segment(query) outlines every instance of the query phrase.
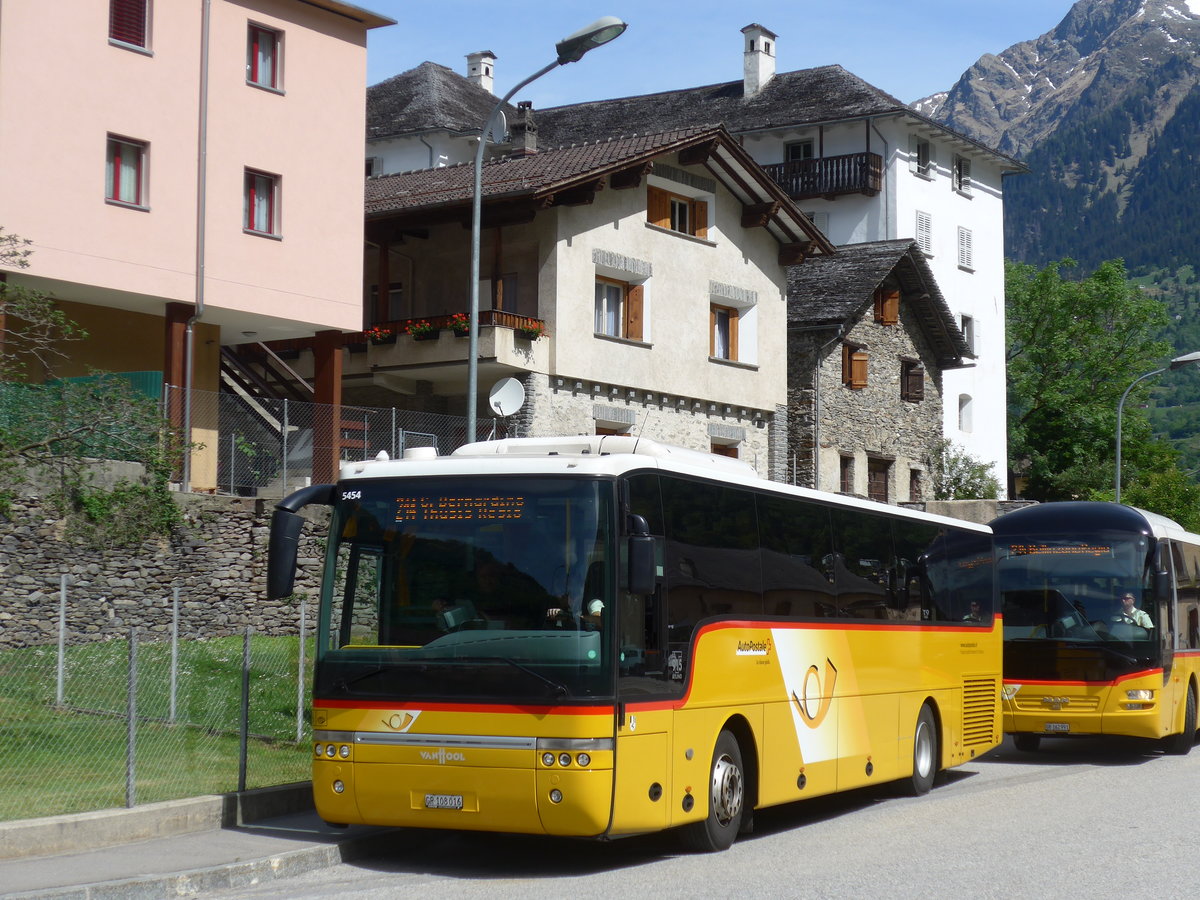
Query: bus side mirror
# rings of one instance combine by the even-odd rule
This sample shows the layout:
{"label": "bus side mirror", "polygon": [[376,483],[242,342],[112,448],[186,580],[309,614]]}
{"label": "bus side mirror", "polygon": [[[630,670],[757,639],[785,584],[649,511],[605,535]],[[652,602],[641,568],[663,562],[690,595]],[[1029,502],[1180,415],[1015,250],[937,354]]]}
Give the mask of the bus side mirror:
{"label": "bus side mirror", "polygon": [[273,513],[270,531],[268,552],[267,589],[268,599],[275,600],[288,596],[293,592],[298,550],[298,544],[304,521],[302,516],[287,510],[276,508]]}
{"label": "bus side mirror", "polygon": [[1156,571],[1154,574],[1153,585],[1154,595],[1156,599],[1163,600],[1169,600],[1171,587],[1170,574],[1164,571]]}
{"label": "bus side mirror", "polygon": [[650,534],[646,520],[641,515],[630,515],[629,521],[627,589],[631,594],[642,595],[653,593],[656,581],[655,546],[653,538]]}

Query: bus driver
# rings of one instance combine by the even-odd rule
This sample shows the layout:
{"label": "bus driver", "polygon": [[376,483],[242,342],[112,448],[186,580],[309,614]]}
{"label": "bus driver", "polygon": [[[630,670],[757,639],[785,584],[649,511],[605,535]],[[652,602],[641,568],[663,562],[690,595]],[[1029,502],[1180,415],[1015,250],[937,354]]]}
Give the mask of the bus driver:
{"label": "bus driver", "polygon": [[1135,606],[1135,599],[1132,593],[1126,592],[1121,598],[1122,609],[1113,617],[1113,622],[1132,624],[1148,629],[1153,629],[1153,624],[1148,614]]}

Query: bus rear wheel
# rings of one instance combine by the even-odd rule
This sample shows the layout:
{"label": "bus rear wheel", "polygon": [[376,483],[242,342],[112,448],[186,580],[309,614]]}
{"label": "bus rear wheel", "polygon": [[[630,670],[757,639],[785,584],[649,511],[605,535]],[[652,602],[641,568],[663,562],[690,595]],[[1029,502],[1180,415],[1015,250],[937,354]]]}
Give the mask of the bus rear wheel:
{"label": "bus rear wheel", "polygon": [[733,843],[742,822],[746,792],[746,782],[740,747],[737,740],[731,732],[722,729],[714,748],[710,772],[708,816],[702,821],[684,827],[682,834],[683,842],[690,849],[702,852],[713,852],[727,849]]}
{"label": "bus rear wheel", "polygon": [[1187,755],[1191,750],[1195,740],[1195,734],[1197,726],[1197,703],[1194,691],[1189,685],[1186,701],[1183,728],[1182,732],[1168,737],[1164,740],[1164,748],[1167,753],[1175,755]]}
{"label": "bus rear wheel", "polygon": [[928,704],[924,704],[917,719],[913,739],[913,773],[908,784],[909,791],[914,797],[928,793],[932,787],[938,770],[938,739],[934,715]]}

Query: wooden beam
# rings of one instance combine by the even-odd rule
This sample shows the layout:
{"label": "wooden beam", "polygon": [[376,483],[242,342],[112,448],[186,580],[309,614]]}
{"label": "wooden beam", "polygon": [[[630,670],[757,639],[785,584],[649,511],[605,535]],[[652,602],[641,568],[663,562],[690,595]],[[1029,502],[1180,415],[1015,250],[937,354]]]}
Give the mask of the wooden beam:
{"label": "wooden beam", "polygon": [[811,241],[804,241],[793,243],[780,245],[778,260],[779,264],[784,266],[793,265],[798,265],[804,262],[812,243]]}
{"label": "wooden beam", "polygon": [[743,228],[765,227],[774,215],[776,215],[781,205],[780,201],[773,200],[767,202],[743,205],[741,224]]}
{"label": "wooden beam", "polygon": [[589,205],[593,203],[598,192],[604,189],[605,181],[602,177],[581,185],[553,194],[553,205],[563,205],[568,206]]}
{"label": "wooden beam", "polygon": [[640,165],[635,166],[613,173],[610,177],[610,187],[614,190],[620,190],[639,187],[644,176],[649,175],[653,170],[653,162],[646,162]]}
{"label": "wooden beam", "polygon": [[705,164],[718,146],[718,141],[714,139],[680,151],[679,158],[680,164],[685,166]]}

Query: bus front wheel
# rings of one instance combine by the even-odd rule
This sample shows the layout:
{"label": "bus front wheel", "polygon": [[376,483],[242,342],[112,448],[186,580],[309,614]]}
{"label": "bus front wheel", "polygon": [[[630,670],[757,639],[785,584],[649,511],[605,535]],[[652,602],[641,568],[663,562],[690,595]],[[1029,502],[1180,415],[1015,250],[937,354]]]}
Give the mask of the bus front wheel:
{"label": "bus front wheel", "polygon": [[703,852],[723,851],[731,846],[739,830],[742,821],[746,792],[745,774],[739,743],[731,732],[723,730],[718,737],[713,753],[710,774],[708,815],[704,820],[684,827],[682,835],[687,848]]}
{"label": "bus front wheel", "polygon": [[928,793],[932,787],[938,770],[938,739],[934,715],[928,704],[924,704],[917,718],[913,741],[913,772],[908,787],[912,796],[919,796]]}
{"label": "bus front wheel", "polygon": [[1197,703],[1194,690],[1189,685],[1187,694],[1183,727],[1182,732],[1170,736],[1164,740],[1164,748],[1166,752],[1175,755],[1185,755],[1189,753],[1194,743],[1197,726]]}

